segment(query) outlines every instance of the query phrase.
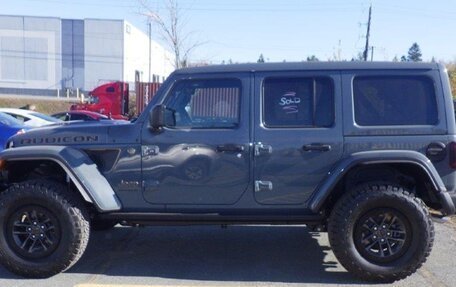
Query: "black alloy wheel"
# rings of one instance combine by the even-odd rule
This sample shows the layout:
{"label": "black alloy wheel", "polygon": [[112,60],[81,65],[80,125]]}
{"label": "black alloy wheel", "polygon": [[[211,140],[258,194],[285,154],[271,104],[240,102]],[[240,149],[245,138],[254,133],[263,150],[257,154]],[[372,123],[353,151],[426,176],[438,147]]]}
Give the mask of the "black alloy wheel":
{"label": "black alloy wheel", "polygon": [[9,217],[7,224],[7,237],[8,243],[17,253],[19,255],[25,259],[36,259],[43,258],[53,253],[59,244],[61,237],[61,229],[58,221],[55,215],[45,207],[29,205],[18,210]]}
{"label": "black alloy wheel", "polygon": [[372,262],[383,263],[391,262],[401,257],[406,252],[410,245],[411,239],[413,237],[409,221],[397,210],[389,208],[379,208],[368,212],[357,221],[354,232],[354,239],[357,250],[364,257],[368,259]]}

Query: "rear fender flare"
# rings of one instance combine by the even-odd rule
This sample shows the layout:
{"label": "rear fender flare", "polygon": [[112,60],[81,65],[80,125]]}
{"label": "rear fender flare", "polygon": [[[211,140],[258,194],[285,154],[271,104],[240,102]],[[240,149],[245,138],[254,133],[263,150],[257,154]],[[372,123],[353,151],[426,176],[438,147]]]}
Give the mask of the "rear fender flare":
{"label": "rear fender flare", "polygon": [[415,151],[392,150],[386,151],[368,151],[355,153],[344,159],[329,173],[325,180],[316,190],[312,195],[309,202],[309,208],[315,213],[320,212],[324,204],[331,194],[338,183],[352,168],[361,164],[377,164],[400,163],[412,164],[417,166],[423,170],[432,184],[436,197],[439,199],[446,214],[453,214],[455,211],[455,207],[446,189],[446,188],[437,171],[429,159],[422,154]]}

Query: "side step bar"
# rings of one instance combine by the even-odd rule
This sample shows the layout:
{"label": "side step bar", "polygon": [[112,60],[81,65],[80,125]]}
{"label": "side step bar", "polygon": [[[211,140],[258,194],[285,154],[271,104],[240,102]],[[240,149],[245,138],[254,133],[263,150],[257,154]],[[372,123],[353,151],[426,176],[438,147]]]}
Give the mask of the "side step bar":
{"label": "side step bar", "polygon": [[202,225],[247,224],[283,225],[292,224],[303,224],[316,225],[324,223],[324,217],[318,214],[316,215],[280,215],[276,216],[254,215],[231,215],[209,214],[187,214],[155,213],[142,213],[134,212],[130,213],[126,212],[122,213],[117,212],[97,215],[97,218],[110,220],[114,220],[128,224],[161,225]]}

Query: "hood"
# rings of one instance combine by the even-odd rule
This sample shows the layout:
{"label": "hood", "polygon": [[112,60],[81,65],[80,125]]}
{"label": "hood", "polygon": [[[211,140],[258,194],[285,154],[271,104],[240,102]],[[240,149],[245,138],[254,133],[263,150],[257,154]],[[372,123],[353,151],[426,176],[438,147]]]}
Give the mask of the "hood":
{"label": "hood", "polygon": [[37,145],[94,145],[107,143],[108,135],[113,127],[127,126],[129,122],[103,121],[92,122],[84,121],[74,121],[72,122],[65,122],[41,127],[29,130],[25,133],[11,137],[7,145],[9,147],[11,147],[11,141],[13,147]]}

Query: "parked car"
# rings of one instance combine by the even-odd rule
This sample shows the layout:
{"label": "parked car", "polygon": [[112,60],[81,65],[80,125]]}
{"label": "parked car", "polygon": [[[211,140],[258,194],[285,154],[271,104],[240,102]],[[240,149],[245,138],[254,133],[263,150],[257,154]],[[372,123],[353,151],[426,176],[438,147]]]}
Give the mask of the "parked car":
{"label": "parked car", "polygon": [[26,126],[29,127],[38,127],[63,122],[60,120],[47,115],[34,111],[27,110],[23,109],[9,108],[0,108],[0,112],[5,113],[15,118]]}
{"label": "parked car", "polygon": [[25,132],[25,131],[29,128],[23,125],[23,124],[13,117],[7,114],[0,112],[0,151],[3,150],[8,139],[13,135]]}
{"label": "parked car", "polygon": [[[391,282],[407,277],[421,267],[431,252],[435,233],[429,207],[441,216],[454,215],[456,199],[456,127],[450,87],[445,66],[433,63],[343,63],[293,63],[224,65],[181,69],[172,73],[136,121],[118,125],[117,121],[76,122],[34,130],[12,137],[0,157],[0,261],[8,270],[26,277],[48,277],[69,269],[84,253],[92,230],[112,227],[117,223],[129,226],[145,225],[232,224],[306,224],[311,231],[327,232],[332,251],[341,264],[353,274],[368,281]],[[303,245],[301,253],[310,251]]]}
{"label": "parked car", "polygon": [[107,120],[111,120],[110,118],[105,115],[98,113],[89,111],[85,111],[81,110],[82,111],[71,111],[58,113],[51,115],[53,117],[59,119],[63,121],[71,121],[75,120],[92,121]]}

